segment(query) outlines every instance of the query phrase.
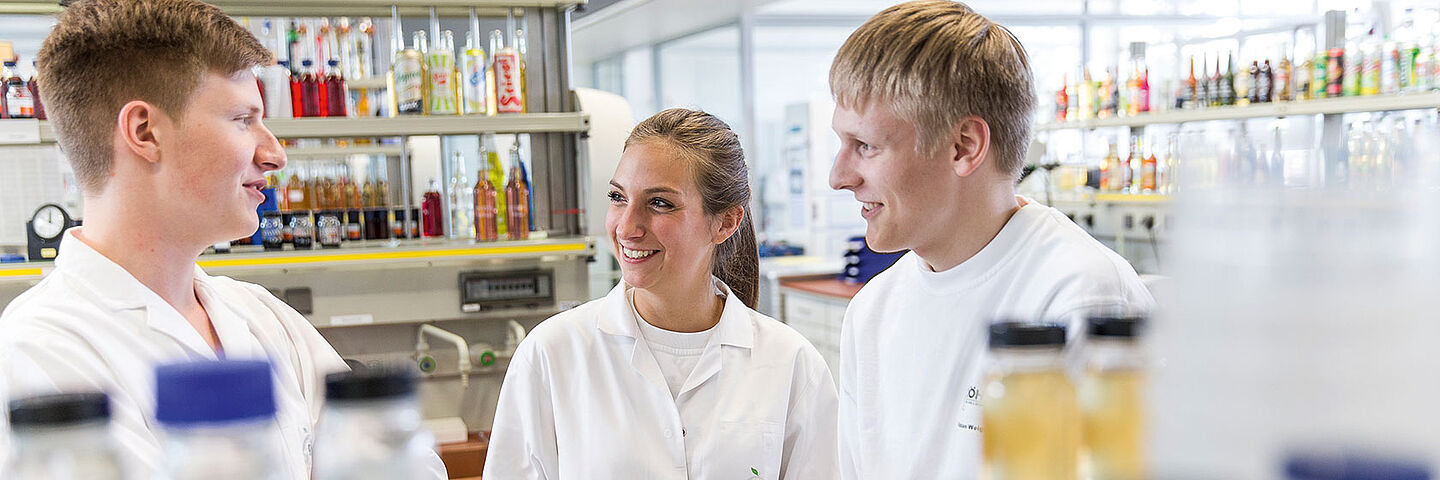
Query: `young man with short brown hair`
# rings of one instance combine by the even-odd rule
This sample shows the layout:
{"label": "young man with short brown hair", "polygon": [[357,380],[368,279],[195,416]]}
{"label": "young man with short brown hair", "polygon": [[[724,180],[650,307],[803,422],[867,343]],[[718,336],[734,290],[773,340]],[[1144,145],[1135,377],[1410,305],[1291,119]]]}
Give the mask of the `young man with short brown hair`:
{"label": "young man with short brown hair", "polygon": [[862,204],[868,247],[881,252],[911,250],[893,266],[870,281],[853,299],[842,323],[839,431],[842,478],[977,478],[981,471],[980,379],[988,323],[1001,319],[1071,322],[1099,309],[1152,307],[1153,300],[1130,265],[1055,210],[1015,194],[1014,188],[1028,148],[1035,96],[1024,46],[1006,29],[956,1],[926,0],[894,5],[871,18],[847,39],[833,62],[829,81],[837,103],[832,125],[842,143],[829,178],[832,188],[850,190]]}
{"label": "young man with short brown hair", "polygon": [[347,370],[344,362],[304,317],[259,286],[205,274],[195,262],[208,245],[250,235],[258,226],[256,211],[267,172],[284,167],[287,158],[280,144],[261,122],[262,104],[252,68],[272,63],[271,55],[252,35],[216,7],[192,0],[81,0],[65,9],[37,56],[42,95],[61,148],[73,166],[85,200],[85,226],[66,231],[53,272],[8,305],[0,319],[0,360],[12,396],[61,391],[104,390],[111,398],[113,435],[134,478],[148,478],[162,465],[161,445],[155,429],[154,366],[165,363],[223,358],[266,359],[273,365],[284,477],[308,478],[313,431],[323,399],[324,375]]}

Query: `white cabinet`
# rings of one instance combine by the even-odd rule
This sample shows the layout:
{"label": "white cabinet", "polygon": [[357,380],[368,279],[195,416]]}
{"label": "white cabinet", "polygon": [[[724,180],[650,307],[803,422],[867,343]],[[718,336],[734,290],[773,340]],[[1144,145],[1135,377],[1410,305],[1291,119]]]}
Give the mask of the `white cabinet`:
{"label": "white cabinet", "polygon": [[838,384],[840,349],[840,333],[844,314],[849,302],[849,298],[814,293],[791,288],[781,287],[781,299],[783,306],[781,320],[791,326],[814,345],[828,365],[833,377]]}

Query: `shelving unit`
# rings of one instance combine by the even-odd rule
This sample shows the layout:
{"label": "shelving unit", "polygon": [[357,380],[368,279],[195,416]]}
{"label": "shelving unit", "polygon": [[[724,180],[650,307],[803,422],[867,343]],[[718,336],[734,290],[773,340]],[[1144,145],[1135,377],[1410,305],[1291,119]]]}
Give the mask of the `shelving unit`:
{"label": "shelving unit", "polygon": [[1255,118],[1274,118],[1301,115],[1328,115],[1363,112],[1376,112],[1440,108],[1440,92],[1359,97],[1332,98],[1290,102],[1279,102],[1238,106],[1175,110],[1125,117],[1049,123],[1037,125],[1035,131],[1080,130],[1122,127],[1137,128],[1152,125],[1168,125],[1217,120],[1239,120]]}
{"label": "shelving unit", "polygon": [[[349,244],[337,249],[325,249],[270,251],[253,250],[248,252],[203,255],[197,264],[211,274],[226,274],[268,272],[293,273],[335,270],[380,270],[397,267],[433,266],[439,264],[458,264],[479,261],[497,261],[524,259],[541,259],[586,258],[593,254],[595,248],[593,239],[575,237],[537,240],[478,243],[471,241],[425,240],[378,241],[359,244]],[[39,280],[55,268],[53,262],[28,262],[24,263],[0,264],[0,282],[33,282]]]}

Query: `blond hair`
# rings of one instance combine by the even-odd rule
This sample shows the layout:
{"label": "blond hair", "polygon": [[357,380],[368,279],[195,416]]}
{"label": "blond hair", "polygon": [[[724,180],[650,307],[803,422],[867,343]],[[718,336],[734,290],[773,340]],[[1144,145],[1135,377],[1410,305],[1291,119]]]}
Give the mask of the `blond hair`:
{"label": "blond hair", "polygon": [[830,71],[830,86],[837,105],[857,111],[883,105],[917,131],[916,153],[935,154],[961,120],[972,115],[982,119],[989,125],[992,155],[1000,171],[1017,177],[1030,141],[1034,96],[1032,75],[1024,48],[1008,29],[980,15],[962,3],[945,0],[919,0],[891,6],[868,20],[848,38],[836,55]]}
{"label": "blond hair", "polygon": [[725,122],[707,113],[679,108],[673,108],[658,113],[638,124],[624,143],[626,149],[636,144],[662,142],[679,150],[693,161],[692,165],[703,202],[703,211],[708,215],[715,215],[738,206],[744,208],[740,228],[716,249],[712,257],[711,273],[725,283],[746,306],[755,308],[758,297],[758,250],[749,207],[751,193],[743,149],[738,137]]}
{"label": "blond hair", "polygon": [[75,2],[59,15],[57,24],[44,42],[36,57],[39,89],[58,140],[85,192],[99,193],[113,168],[113,134],[121,107],[134,100],[149,102],[179,121],[204,73],[216,73],[227,76],[272,62],[272,55],[247,31],[215,6],[192,0],[88,0]]}

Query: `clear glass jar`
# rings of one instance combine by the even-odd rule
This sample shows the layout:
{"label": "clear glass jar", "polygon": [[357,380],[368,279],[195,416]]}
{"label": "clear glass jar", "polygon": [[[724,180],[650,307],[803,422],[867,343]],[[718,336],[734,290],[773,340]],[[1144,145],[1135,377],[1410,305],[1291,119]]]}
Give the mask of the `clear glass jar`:
{"label": "clear glass jar", "polygon": [[317,237],[321,246],[327,248],[338,248],[344,236],[343,226],[340,220],[338,212],[332,211],[324,211],[319,214],[316,225]]}
{"label": "clear glass jar", "polygon": [[1145,321],[1141,316],[1107,316],[1089,317],[1087,325],[1086,367],[1080,393],[1086,469],[1094,480],[1135,480],[1148,478],[1145,468],[1145,422],[1147,411],[1144,400],[1146,359],[1138,343],[1139,334]]}
{"label": "clear glass jar", "polygon": [[327,379],[326,405],[318,425],[314,459],[314,479],[319,480],[372,480],[427,478],[432,477],[428,470],[435,464],[434,437],[424,426],[416,397],[416,376],[413,371],[398,367],[365,369],[330,375]]}
{"label": "clear glass jar", "polygon": [[1078,460],[1081,438],[1081,421],[1075,387],[1067,374],[1065,350],[1066,329],[1063,325],[1004,322],[991,325],[989,336],[990,355],[983,395],[982,437],[985,478],[992,480],[1072,480],[1078,478]]}
{"label": "clear glass jar", "polygon": [[69,479],[122,480],[127,478],[110,435],[109,423],[110,415],[107,396],[101,393],[47,395],[14,400],[9,404],[15,454],[0,473],[0,478],[15,480],[52,480]]}
{"label": "clear glass jar", "polygon": [[296,249],[309,249],[313,247],[314,239],[314,224],[309,212],[296,212],[292,217],[290,223],[293,244]]}

